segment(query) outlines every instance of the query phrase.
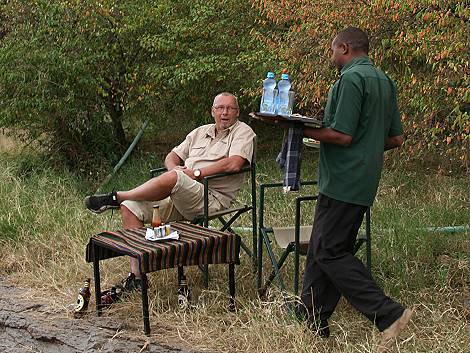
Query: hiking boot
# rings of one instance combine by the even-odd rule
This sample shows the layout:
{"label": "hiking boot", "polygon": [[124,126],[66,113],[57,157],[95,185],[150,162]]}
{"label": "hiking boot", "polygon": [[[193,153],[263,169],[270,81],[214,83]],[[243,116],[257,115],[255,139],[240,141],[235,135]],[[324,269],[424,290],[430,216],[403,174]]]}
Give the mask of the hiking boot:
{"label": "hiking boot", "polygon": [[393,323],[386,329],[382,333],[382,337],[378,349],[378,353],[383,353],[388,352],[395,340],[399,335],[404,328],[406,327],[410,320],[413,313],[410,309],[405,309],[401,316]]}
{"label": "hiking boot", "polygon": [[121,285],[123,292],[141,291],[142,285],[141,280],[140,278],[136,278],[134,274],[133,273],[129,273],[128,277],[125,278],[121,283]]}
{"label": "hiking boot", "polygon": [[121,288],[113,286],[110,290],[106,290],[100,293],[101,299],[101,305],[105,306],[109,306],[121,300],[122,290]]}
{"label": "hiking boot", "polygon": [[120,205],[117,199],[117,193],[115,191],[105,194],[92,195],[85,197],[84,202],[86,207],[91,211],[98,214],[103,212],[108,209],[119,209]]}
{"label": "hiking boot", "polygon": [[131,293],[135,291],[141,291],[141,279],[135,277],[134,273],[129,273],[129,275],[118,284],[114,285],[111,289],[100,292],[101,298],[101,305],[105,306],[109,306],[115,303],[123,300]]}

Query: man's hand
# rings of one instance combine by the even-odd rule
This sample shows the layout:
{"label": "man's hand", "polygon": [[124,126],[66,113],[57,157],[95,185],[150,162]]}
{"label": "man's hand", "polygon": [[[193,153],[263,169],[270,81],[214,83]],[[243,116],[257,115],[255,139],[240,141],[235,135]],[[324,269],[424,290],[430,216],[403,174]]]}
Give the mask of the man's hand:
{"label": "man's hand", "polygon": [[184,171],[182,172],[191,178],[191,179],[195,180],[199,180],[201,177],[199,177],[199,178],[194,175],[195,170],[182,166],[178,168],[175,168],[175,170],[179,170]]}
{"label": "man's hand", "polygon": [[404,136],[402,135],[396,135],[398,136],[388,137],[385,142],[384,149],[386,151],[395,148],[401,147],[403,144],[404,140]]}

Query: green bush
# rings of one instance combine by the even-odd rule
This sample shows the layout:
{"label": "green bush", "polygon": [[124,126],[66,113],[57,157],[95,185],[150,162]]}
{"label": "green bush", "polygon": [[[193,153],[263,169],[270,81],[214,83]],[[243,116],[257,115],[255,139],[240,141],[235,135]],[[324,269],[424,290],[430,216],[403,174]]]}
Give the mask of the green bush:
{"label": "green bush", "polygon": [[0,43],[0,127],[7,127],[19,133],[25,141],[38,140],[53,153],[73,166],[95,165],[102,158],[112,160],[121,152],[141,122],[149,119],[157,129],[188,129],[210,119],[209,111],[214,95],[224,89],[240,94],[244,84],[253,85],[250,73],[258,70],[260,59],[258,43],[248,33],[256,15],[249,3],[232,0],[222,2],[214,0],[189,2],[185,1],[156,0],[143,2],[108,0],[98,2],[91,0],[75,1],[13,0],[0,5],[5,34]]}
{"label": "green bush", "polygon": [[336,1],[329,0],[313,1],[267,0],[263,1],[252,1],[262,13],[266,21],[271,23],[271,31],[257,35],[277,56],[281,67],[291,72],[294,88],[299,94],[298,108],[310,114],[320,114],[325,102],[328,89],[336,78],[336,71],[329,63],[331,41],[338,31],[348,26],[356,26],[368,32],[371,42],[371,59],[393,78],[398,86],[399,102],[407,138],[407,152],[413,156],[425,151],[439,152],[447,158],[452,155],[462,165],[470,168],[470,89],[470,65],[468,47],[469,12],[467,1],[405,0]]}

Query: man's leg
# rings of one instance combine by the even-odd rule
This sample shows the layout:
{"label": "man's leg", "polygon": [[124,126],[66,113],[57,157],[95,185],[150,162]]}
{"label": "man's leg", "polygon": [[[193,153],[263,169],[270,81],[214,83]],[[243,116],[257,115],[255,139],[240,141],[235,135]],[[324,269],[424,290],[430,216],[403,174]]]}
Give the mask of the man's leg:
{"label": "man's leg", "polygon": [[[404,308],[385,295],[372,278],[363,263],[353,255],[353,250],[355,241],[366,207],[342,202],[332,199],[324,195],[319,196],[320,207],[326,212],[318,240],[318,246],[314,251],[315,263],[342,295],[358,310],[374,323],[382,331],[398,319],[404,313]],[[317,290],[313,284],[315,306],[320,308],[320,313],[323,309],[321,301],[317,306],[318,299],[317,295],[321,296],[323,291]],[[329,307],[325,307],[328,313]]]}
{"label": "man's leg", "polygon": [[[133,213],[125,206],[121,206],[121,212],[122,224],[124,229],[144,227],[144,223]],[[139,267],[139,263],[136,258],[130,257],[130,271],[137,279],[141,279],[141,275]]]}
{"label": "man's leg", "polygon": [[157,200],[161,200],[169,196],[170,196],[171,192],[175,186],[177,181],[176,171],[169,171],[157,177],[151,179],[139,186],[135,188],[128,191],[117,191],[117,199],[119,203],[126,200],[142,201]]}
{"label": "man's leg", "polygon": [[95,213],[101,213],[109,209],[118,209],[123,201],[130,200],[141,201],[160,200],[164,199],[170,195],[177,182],[177,175],[176,171],[170,171],[151,179],[139,186],[128,191],[121,191],[98,195],[91,195],[86,197],[84,201],[86,207],[91,211]]}
{"label": "man's leg", "polygon": [[319,195],[316,206],[313,227],[308,249],[303,280],[303,285],[301,297],[303,303],[307,309],[309,314],[310,320],[314,320],[327,321],[332,314],[340,298],[340,293],[327,276],[316,263],[315,258],[320,246],[322,236],[324,219],[326,218],[327,209],[321,206],[322,195]]}

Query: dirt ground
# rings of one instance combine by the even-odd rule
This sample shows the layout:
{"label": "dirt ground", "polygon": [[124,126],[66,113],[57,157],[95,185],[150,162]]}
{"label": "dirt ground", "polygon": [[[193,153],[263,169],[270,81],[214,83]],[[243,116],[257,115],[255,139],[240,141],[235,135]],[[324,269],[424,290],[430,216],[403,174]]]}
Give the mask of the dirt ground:
{"label": "dirt ground", "polygon": [[147,338],[143,335],[130,335],[125,333],[125,328],[116,320],[109,318],[95,316],[91,314],[81,319],[74,319],[63,310],[54,309],[39,300],[31,299],[31,295],[24,296],[25,291],[9,284],[5,279],[0,277],[0,353],[23,353],[27,352],[48,353],[91,353],[100,352],[119,353],[142,352],[167,353],[194,353],[196,352],[179,347],[173,347],[156,342],[152,337]]}

